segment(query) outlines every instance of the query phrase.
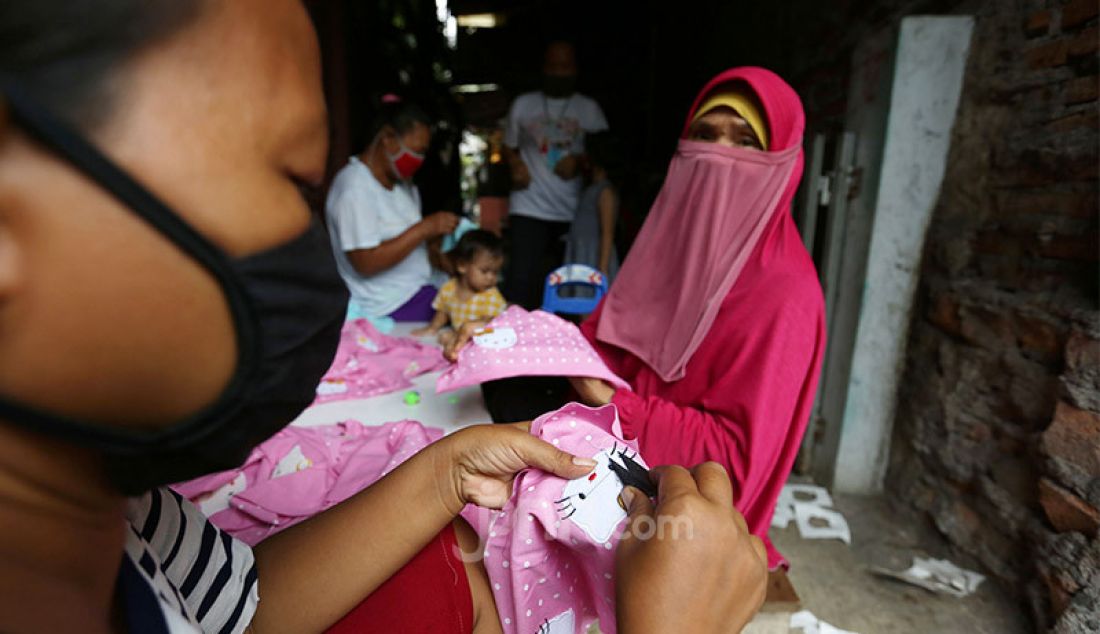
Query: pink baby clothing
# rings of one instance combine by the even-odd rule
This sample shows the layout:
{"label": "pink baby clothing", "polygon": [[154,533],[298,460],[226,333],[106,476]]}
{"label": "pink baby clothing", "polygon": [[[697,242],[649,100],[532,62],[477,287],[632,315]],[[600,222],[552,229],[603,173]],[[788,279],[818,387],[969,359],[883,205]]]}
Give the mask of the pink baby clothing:
{"label": "pink baby clothing", "polygon": [[368,397],[400,390],[412,386],[410,378],[448,366],[439,348],[408,338],[393,337],[380,333],[366,318],[347,321],[342,332],[340,343],[332,365],[317,388],[316,403]]}
{"label": "pink baby clothing", "polygon": [[199,506],[215,525],[250,545],[314,515],[348,498],[376,481],[424,447],[444,436],[441,429],[426,427],[415,421],[403,421],[368,427],[354,420],[341,423],[315,427],[287,427],[254,450],[242,467],[174,485],[175,490]]}
{"label": "pink baby clothing", "polygon": [[498,379],[522,376],[570,376],[599,378],[607,381],[616,387],[629,390],[629,385],[610,371],[576,325],[550,313],[539,311],[529,312],[518,306],[512,306],[492,321],[461,350],[457,362],[439,376],[436,390],[441,393]]}
{"label": "pink baby clothing", "polygon": [[623,486],[618,472],[645,469],[634,442],[624,440],[616,409],[612,404],[596,409],[573,403],[538,418],[532,424],[530,433],[576,455],[595,459],[598,466],[587,476],[569,481],[539,470],[522,471],[514,481],[512,496],[500,512],[469,506],[462,513],[484,542],[484,564],[491,582],[501,622],[506,633],[538,634],[569,634],[586,632],[590,624],[598,619],[601,633],[615,633],[614,550],[625,526],[626,512],[617,500]]}

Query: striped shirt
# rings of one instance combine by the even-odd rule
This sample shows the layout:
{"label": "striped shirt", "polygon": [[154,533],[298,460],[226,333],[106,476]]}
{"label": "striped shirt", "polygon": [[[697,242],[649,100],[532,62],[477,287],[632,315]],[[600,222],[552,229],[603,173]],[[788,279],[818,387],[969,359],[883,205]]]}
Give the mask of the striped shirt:
{"label": "striped shirt", "polygon": [[249,547],[217,528],[189,501],[170,489],[160,488],[130,500],[127,511],[128,528],[125,553],[135,565],[158,599],[170,632],[242,633],[253,618],[258,602],[257,574],[254,557]]}

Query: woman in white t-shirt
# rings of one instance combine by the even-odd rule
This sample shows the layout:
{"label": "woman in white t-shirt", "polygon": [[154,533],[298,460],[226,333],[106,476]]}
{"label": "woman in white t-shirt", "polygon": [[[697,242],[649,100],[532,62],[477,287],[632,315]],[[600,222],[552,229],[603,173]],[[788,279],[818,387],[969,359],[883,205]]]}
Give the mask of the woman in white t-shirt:
{"label": "woman in white t-shirt", "polygon": [[435,315],[431,305],[437,290],[430,284],[431,272],[427,243],[433,239],[451,233],[458,224],[458,216],[443,211],[422,218],[419,193],[411,179],[423,162],[431,138],[430,119],[420,108],[393,95],[386,95],[371,126],[372,140],[360,154],[351,157],[335,178],[326,201],[327,224],[338,269],[350,291],[349,317],[391,317],[398,321],[428,321]]}

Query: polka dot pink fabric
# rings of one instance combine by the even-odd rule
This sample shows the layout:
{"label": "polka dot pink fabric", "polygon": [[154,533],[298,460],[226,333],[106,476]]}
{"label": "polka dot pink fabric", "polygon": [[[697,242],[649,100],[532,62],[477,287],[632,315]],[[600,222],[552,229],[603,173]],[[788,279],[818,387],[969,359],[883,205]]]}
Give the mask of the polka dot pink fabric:
{"label": "polka dot pink fabric", "polygon": [[603,379],[618,388],[630,389],[627,383],[610,371],[577,326],[555,315],[542,311],[529,312],[518,306],[513,306],[489,323],[488,327],[460,351],[458,361],[444,372],[437,381],[437,391],[441,393],[498,379],[522,376],[582,376]]}
{"label": "polka dot pink fabric", "polygon": [[585,632],[590,624],[598,619],[601,633],[612,634],[617,630],[614,614],[614,551],[628,517],[616,499],[624,486],[609,466],[611,460],[624,467],[624,459],[632,459],[644,467],[634,442],[623,440],[616,409],[611,405],[595,409],[574,403],[534,420],[530,433],[577,455],[594,458],[598,464],[591,474],[580,479],[568,481],[536,469],[523,472],[515,479],[512,497],[500,512],[468,506],[463,515],[485,543],[483,554],[503,628],[506,633],[568,634]]}

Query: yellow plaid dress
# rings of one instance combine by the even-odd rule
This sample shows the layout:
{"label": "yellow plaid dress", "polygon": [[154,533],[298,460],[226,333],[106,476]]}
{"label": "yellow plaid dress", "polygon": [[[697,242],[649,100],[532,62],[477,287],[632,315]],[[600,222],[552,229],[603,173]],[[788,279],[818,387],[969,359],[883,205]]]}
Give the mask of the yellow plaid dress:
{"label": "yellow plaid dress", "polygon": [[463,302],[459,300],[457,292],[457,280],[453,277],[441,287],[432,305],[433,309],[446,313],[449,317],[452,327],[458,329],[467,321],[490,319],[502,313],[506,305],[505,300],[497,288],[493,287],[474,295]]}

